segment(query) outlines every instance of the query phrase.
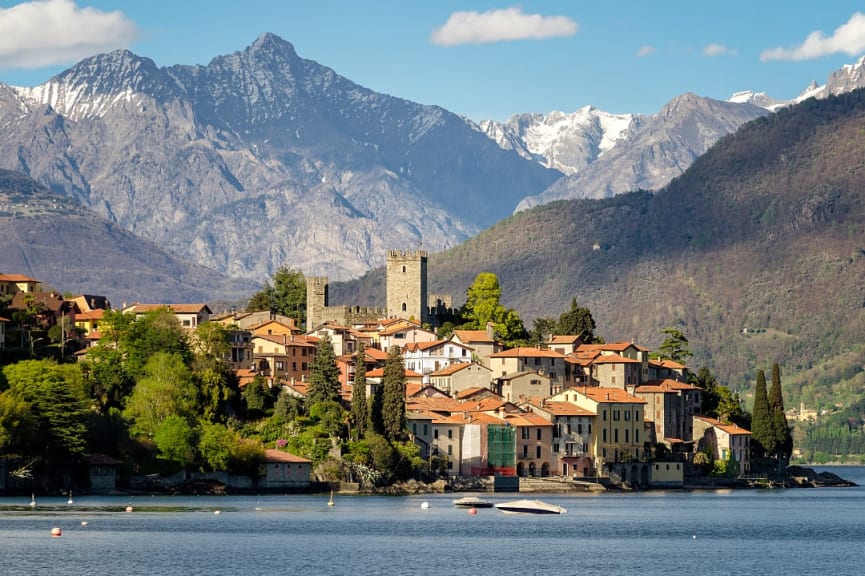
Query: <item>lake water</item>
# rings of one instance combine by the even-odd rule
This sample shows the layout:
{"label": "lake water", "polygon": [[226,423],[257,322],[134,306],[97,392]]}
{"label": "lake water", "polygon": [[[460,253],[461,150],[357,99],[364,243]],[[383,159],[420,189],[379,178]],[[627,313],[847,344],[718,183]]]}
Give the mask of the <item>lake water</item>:
{"label": "lake water", "polygon": [[[701,574],[861,574],[865,534],[865,467],[827,468],[861,487],[781,490],[655,491],[593,495],[530,495],[566,507],[569,513],[559,516],[508,516],[494,509],[480,509],[475,516],[452,506],[453,494],[398,497],[336,495],[334,507],[327,506],[328,496],[135,496],[133,513],[124,512],[129,497],[74,496],[71,506],[65,497],[38,497],[35,509],[29,507],[29,498],[0,498],[0,574],[43,575],[209,575],[424,575],[539,574],[552,575],[639,574],[643,576]],[[484,498],[498,502],[521,497],[513,494],[484,494]],[[53,527],[62,528],[62,537],[49,536]]]}

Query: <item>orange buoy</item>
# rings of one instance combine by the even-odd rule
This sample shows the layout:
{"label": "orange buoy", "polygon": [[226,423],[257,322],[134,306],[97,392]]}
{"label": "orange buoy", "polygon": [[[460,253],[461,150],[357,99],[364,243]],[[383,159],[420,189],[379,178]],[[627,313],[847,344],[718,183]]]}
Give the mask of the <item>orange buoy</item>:
{"label": "orange buoy", "polygon": [[59,537],[63,534],[62,533],[61,529],[59,527],[56,527],[52,528],[50,533],[51,537]]}
{"label": "orange buoy", "polygon": [[472,515],[476,515],[477,513],[477,509],[473,507],[468,510],[468,514]]}

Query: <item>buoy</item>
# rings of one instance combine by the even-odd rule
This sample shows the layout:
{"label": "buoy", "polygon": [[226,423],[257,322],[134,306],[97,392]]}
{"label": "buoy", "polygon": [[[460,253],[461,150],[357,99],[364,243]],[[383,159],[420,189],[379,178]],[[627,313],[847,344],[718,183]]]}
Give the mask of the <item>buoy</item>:
{"label": "buoy", "polygon": [[221,513],[221,511],[219,510],[214,510],[214,515],[220,515]]}
{"label": "buoy", "polygon": [[334,506],[333,494],[333,490],[331,490],[330,494],[330,498],[327,504],[329,506]]}
{"label": "buoy", "polygon": [[472,515],[476,515],[477,513],[477,509],[473,507],[468,510],[468,514]]}
{"label": "buoy", "polygon": [[72,492],[70,490],[68,499],[66,503],[70,505],[74,503],[72,496]]}
{"label": "buoy", "polygon": [[50,533],[51,537],[59,537],[63,534],[62,533],[61,529],[59,527],[56,527],[52,528]]}
{"label": "buoy", "polygon": [[35,494],[32,494],[31,499],[30,506],[32,507],[36,507],[37,503],[36,504]]}
{"label": "buoy", "polygon": [[430,505],[430,504],[426,501],[421,504],[421,509],[429,509]]}
{"label": "buoy", "polygon": [[130,503],[125,509],[125,511],[130,513],[134,510],[132,505]]}
{"label": "buoy", "polygon": [[692,539],[696,539],[697,537],[698,536],[694,535],[693,534]]}
{"label": "buoy", "polygon": [[85,527],[88,526],[88,522],[86,521],[82,521],[81,524],[81,526]]}

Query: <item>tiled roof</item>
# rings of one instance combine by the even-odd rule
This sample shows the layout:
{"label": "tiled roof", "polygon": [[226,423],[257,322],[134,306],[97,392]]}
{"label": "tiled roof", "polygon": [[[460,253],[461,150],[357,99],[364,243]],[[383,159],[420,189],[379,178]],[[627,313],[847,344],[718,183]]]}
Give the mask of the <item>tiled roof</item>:
{"label": "tiled roof", "polygon": [[454,330],[454,334],[461,342],[466,344],[471,343],[483,343],[494,344],[495,340],[486,333],[488,332],[481,330]]}
{"label": "tiled roof", "polygon": [[311,460],[297,456],[281,450],[273,449],[265,449],[265,460],[268,462],[302,463],[311,463]]}
{"label": "tiled roof", "polygon": [[461,390],[457,394],[457,399],[464,399],[469,397],[475,394],[483,392],[491,392],[490,388],[478,387],[472,387]]}
{"label": "tiled roof", "polygon": [[751,432],[734,424],[727,424],[723,423],[718,420],[702,416],[694,416],[694,419],[698,419],[707,423],[731,435],[750,435]]}
{"label": "tiled roof", "polygon": [[534,402],[533,400],[532,404],[549,413],[558,416],[595,416],[596,414],[589,410],[579,406],[571,402],[559,401],[552,401]]}
{"label": "tiled roof", "polygon": [[493,354],[489,357],[494,358],[510,358],[533,357],[542,357],[564,359],[564,355],[556,351],[531,347],[518,347]]}
{"label": "tiled roof", "polygon": [[571,389],[596,402],[601,403],[627,403],[646,404],[645,400],[632,395],[621,389],[617,388],[595,387],[580,387]]}
{"label": "tiled roof", "polygon": [[202,303],[200,304],[139,304],[137,303],[124,309],[125,312],[144,313],[164,308],[168,308],[172,313],[191,314],[197,314],[204,310],[211,312],[207,304]]}
{"label": "tiled roof", "polygon": [[430,374],[430,376],[448,376],[458,372],[472,365],[471,363],[453,363],[441,369]]}
{"label": "tiled roof", "polygon": [[603,355],[596,357],[593,361],[594,364],[610,364],[614,363],[618,364],[625,363],[638,364],[641,362],[638,360],[632,359],[621,356],[617,354],[611,354],[609,355]]}
{"label": "tiled roof", "polygon": [[672,370],[681,370],[685,368],[684,365],[669,359],[660,360],[654,359],[650,359],[648,363],[651,366],[665,368]]}
{"label": "tiled roof", "polygon": [[526,412],[524,413],[509,413],[504,415],[504,420],[509,423],[515,426],[522,426],[549,427],[553,426],[552,422],[533,412]]}
{"label": "tiled roof", "polygon": [[550,338],[549,343],[554,344],[572,344],[580,340],[580,335],[555,335]]}
{"label": "tiled roof", "polygon": [[261,339],[266,340],[277,344],[294,347],[316,348],[316,347],[311,338],[300,335],[288,336],[290,335],[272,335],[258,334],[252,336],[250,340]]}
{"label": "tiled roof", "polygon": [[24,275],[18,274],[0,274],[0,282],[32,282],[39,283],[40,281],[30,277]]}
{"label": "tiled roof", "polygon": [[635,388],[635,393],[674,393],[679,391],[696,390],[700,390],[700,388],[686,383],[670,379],[665,379],[661,380],[655,380],[649,381]]}

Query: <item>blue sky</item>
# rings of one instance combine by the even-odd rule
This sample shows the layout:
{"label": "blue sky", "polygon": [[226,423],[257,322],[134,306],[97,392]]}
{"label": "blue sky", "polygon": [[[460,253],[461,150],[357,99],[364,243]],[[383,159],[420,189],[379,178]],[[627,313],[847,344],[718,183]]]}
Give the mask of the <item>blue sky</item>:
{"label": "blue sky", "polygon": [[208,0],[42,0],[22,2],[0,0],[0,83],[34,86],[89,55],[124,47],[163,66],[175,64],[205,64],[216,56],[242,50],[264,32],[272,32],[291,42],[301,57],[311,59],[372,90],[427,104],[435,104],[474,119],[506,119],[519,112],[574,111],[588,104],[612,113],[654,113],[672,98],[687,91],[722,100],[741,90],[764,91],[776,99],[792,99],[813,80],[824,84],[829,74],[865,54],[865,5],[861,1],[735,0],[716,2],[669,0],[474,2],[396,0]]}

